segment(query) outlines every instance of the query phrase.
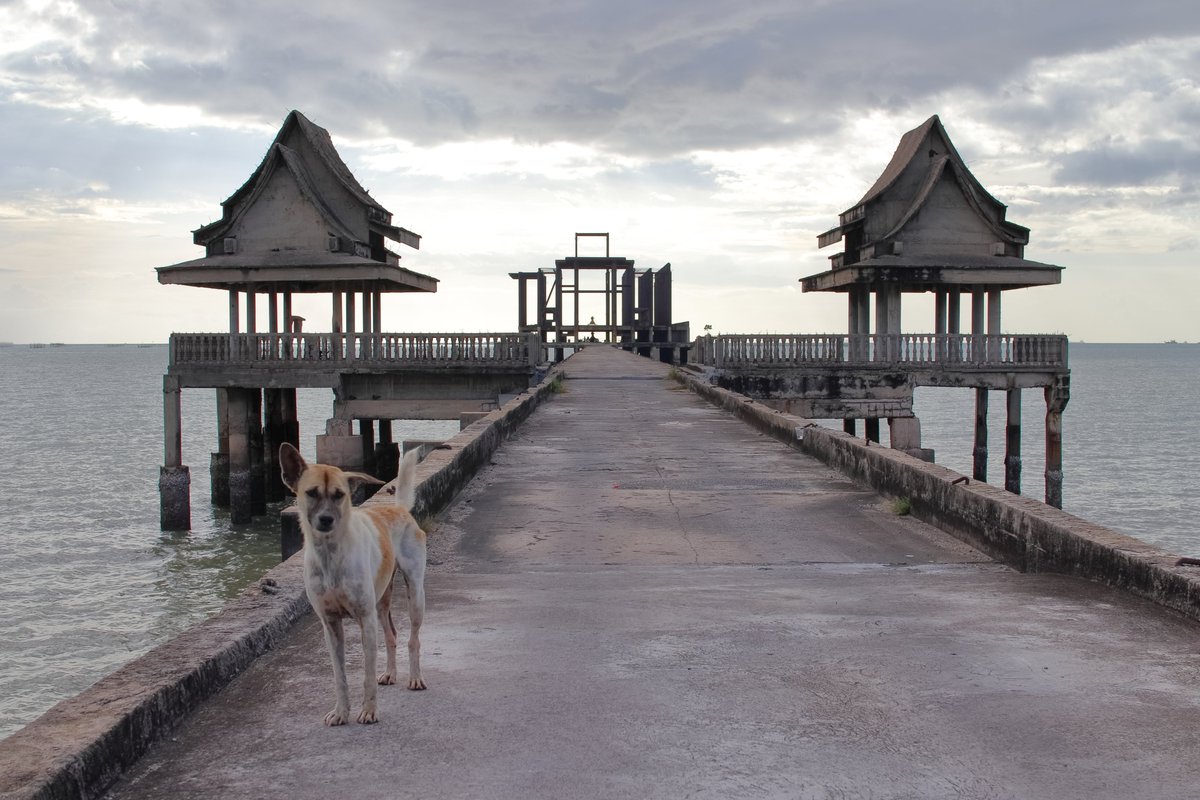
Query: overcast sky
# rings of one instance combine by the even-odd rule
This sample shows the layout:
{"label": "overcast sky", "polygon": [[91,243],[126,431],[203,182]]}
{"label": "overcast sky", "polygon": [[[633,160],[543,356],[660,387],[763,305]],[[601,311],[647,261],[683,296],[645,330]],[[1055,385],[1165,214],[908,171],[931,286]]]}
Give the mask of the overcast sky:
{"label": "overcast sky", "polygon": [[[847,321],[843,295],[800,293],[798,278],[825,270],[837,246],[818,251],[816,237],[858,200],[886,165],[901,135],[937,112],[972,171],[1032,234],[1026,257],[1064,266],[1063,285],[1005,293],[1005,332],[1061,333],[1090,341],[1200,340],[1200,195],[1200,6],[1194,0],[975,2],[971,0],[732,2],[728,0],[514,0],[220,2],[205,0],[75,2],[0,2],[0,341],[165,341],[171,332],[227,330],[227,297],[220,291],[158,285],[153,268],[201,256],[189,232],[220,216],[220,203],[250,176],[290,108],[329,130],[345,161],[399,224],[424,236],[420,251],[401,248],[405,266],[441,279],[439,293],[387,298],[386,330],[508,331],[516,327],[516,286],[506,273],[544,267],[573,252],[575,231],[609,231],[613,252],[647,268],[673,263],[676,318],[724,332],[844,332]],[[905,298],[905,330],[932,331],[932,301]],[[316,329],[328,329],[328,300],[305,314]]]}

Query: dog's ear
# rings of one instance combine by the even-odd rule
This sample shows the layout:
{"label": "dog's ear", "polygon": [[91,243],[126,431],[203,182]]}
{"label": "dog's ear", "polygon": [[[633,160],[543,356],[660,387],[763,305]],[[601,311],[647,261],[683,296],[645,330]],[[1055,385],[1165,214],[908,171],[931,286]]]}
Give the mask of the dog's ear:
{"label": "dog's ear", "polygon": [[367,474],[359,472],[343,472],[344,476],[351,481],[356,481],[376,485],[383,485],[387,482]]}
{"label": "dog's ear", "polygon": [[297,493],[296,486],[301,475],[307,467],[307,463],[297,449],[291,443],[285,442],[280,445],[279,459],[282,481],[293,493]]}

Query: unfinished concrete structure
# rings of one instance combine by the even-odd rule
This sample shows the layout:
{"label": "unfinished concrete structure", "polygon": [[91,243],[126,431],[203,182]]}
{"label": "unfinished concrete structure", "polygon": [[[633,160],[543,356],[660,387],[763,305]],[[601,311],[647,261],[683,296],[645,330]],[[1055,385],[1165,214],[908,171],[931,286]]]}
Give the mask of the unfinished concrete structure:
{"label": "unfinished concrete structure", "polygon": [[[574,256],[555,260],[555,267],[509,274],[518,282],[518,330],[523,333],[536,333],[540,342],[560,361],[567,347],[599,342],[619,344],[625,349],[673,363],[685,360],[690,337],[688,322],[672,322],[671,263],[657,270],[635,269],[633,259],[611,256],[609,233],[584,233],[576,232]],[[604,255],[580,255],[580,239],[603,239]],[[534,319],[529,318],[529,292],[534,291]]]}
{"label": "unfinished concrete structure", "polygon": [[[966,387],[976,389],[974,478],[987,481],[987,416],[989,391],[1005,390],[1008,419],[1005,465],[1005,488],[1020,493],[1021,390],[1043,388],[1046,404],[1046,503],[1061,507],[1061,416],[1070,395],[1066,337],[1001,333],[1001,301],[1003,291],[1060,283],[1062,268],[1024,259],[1029,230],[1006,220],[1006,207],[987,192],[965,165],[936,115],[903,136],[888,166],[859,202],[840,215],[839,224],[818,237],[819,248],[845,241],[844,251],[831,257],[831,270],[801,279],[804,292],[841,292],[848,298],[848,336],[729,336],[697,340],[694,357],[713,368],[713,381],[810,418],[844,418],[846,431],[856,431],[855,419],[864,418],[867,438],[879,442],[879,419],[889,420],[892,446],[931,458],[920,446],[920,424],[911,407],[916,386]],[[936,296],[932,333],[903,333],[901,301],[904,294],[929,292]],[[964,294],[971,307],[969,334],[962,330]]]}
{"label": "unfinished concrete structure", "polygon": [[[161,284],[212,288],[229,292],[228,333],[172,333],[168,372],[164,378],[165,460],[160,479],[162,528],[190,528],[190,474],[181,457],[181,389],[215,387],[218,406],[218,451],[212,455],[213,502],[229,505],[233,522],[245,522],[283,494],[274,460],[280,441],[300,442],[295,410],[297,387],[333,387],[335,413],[317,442],[317,460],[352,468],[370,466],[376,448],[375,421],[384,451],[391,452],[391,419],[456,418],[460,412],[493,408],[500,393],[523,390],[539,357],[529,338],[514,334],[384,334],[380,304],[384,293],[437,291],[437,279],[400,267],[400,256],[387,247],[390,241],[418,249],[420,236],[392,223],[392,214],[369,195],[337,153],[328,132],[292,110],[251,178],[222,204],[222,218],[194,231],[194,242],[206,249],[203,258],[158,268]],[[327,331],[306,331],[291,307],[294,294],[329,294],[332,320]],[[259,298],[266,299],[266,331],[260,331]],[[359,435],[352,432],[354,419],[361,421]]]}

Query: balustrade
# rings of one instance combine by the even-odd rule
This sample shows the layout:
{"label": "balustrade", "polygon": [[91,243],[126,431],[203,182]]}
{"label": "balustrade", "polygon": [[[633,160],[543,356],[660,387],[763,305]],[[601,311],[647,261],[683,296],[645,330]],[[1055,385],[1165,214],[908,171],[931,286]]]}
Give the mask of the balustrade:
{"label": "balustrade", "polygon": [[1065,369],[1067,359],[1067,339],[1060,335],[904,334],[881,335],[729,335],[700,337],[693,343],[691,361],[721,368],[780,366],[895,366],[900,367],[953,366],[997,368]]}
{"label": "balustrade", "polygon": [[299,333],[185,334],[175,333],[170,338],[170,365],[191,367],[238,367],[275,366],[327,368],[343,366],[359,368],[421,365],[529,365],[537,362],[539,343],[535,334],[479,333],[447,334],[379,333]]}

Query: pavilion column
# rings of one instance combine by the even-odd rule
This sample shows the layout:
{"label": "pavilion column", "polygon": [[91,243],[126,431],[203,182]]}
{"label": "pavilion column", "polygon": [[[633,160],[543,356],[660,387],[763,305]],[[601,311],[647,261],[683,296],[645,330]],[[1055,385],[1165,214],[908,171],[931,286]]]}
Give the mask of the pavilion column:
{"label": "pavilion column", "polygon": [[356,323],[356,316],[355,293],[352,291],[347,291],[345,295],[345,350],[347,358],[352,359],[356,357],[355,338],[354,334],[357,332]]}
{"label": "pavilion column", "polygon": [[998,361],[1000,356],[999,339],[1001,332],[1001,291],[997,289],[988,291],[987,300],[987,323],[988,345],[988,359],[993,362]]}
{"label": "pavilion column", "polygon": [[1021,457],[1021,391],[1018,387],[1007,391],[1007,416],[1006,439],[1005,472],[1005,489],[1015,494],[1021,494],[1021,472],[1022,468]]}
{"label": "pavilion column", "polygon": [[332,322],[331,324],[333,336],[331,345],[334,349],[334,357],[341,359],[342,349],[339,336],[343,331],[343,296],[341,291],[335,290],[332,295]]}
{"label": "pavilion column", "polygon": [[246,333],[257,333],[257,296],[252,289],[246,292]]}
{"label": "pavilion column", "polygon": [[853,287],[848,293],[848,332],[851,337],[849,357],[853,361],[866,361],[869,353],[869,341],[866,337],[870,336],[870,290],[866,287]]}
{"label": "pavilion column", "polygon": [[278,334],[280,331],[279,322],[278,293],[274,291],[268,292],[268,331],[272,334]]}
{"label": "pavilion column", "polygon": [[949,347],[946,335],[948,331],[948,292],[944,289],[937,289],[935,293],[935,345],[936,359],[940,362],[944,362],[948,359]]}
{"label": "pavilion column", "polygon": [[376,333],[383,333],[381,312],[382,300],[382,291],[374,291],[372,299],[372,315],[374,324],[373,331]]}
{"label": "pavilion column", "polygon": [[160,530],[190,530],[190,473],[188,467],[182,463],[181,381],[177,376],[165,375],[163,381],[164,407],[164,465],[160,470],[159,486],[160,498]]}
{"label": "pavilion column", "polygon": [[235,290],[231,289],[229,292],[229,333],[235,334],[240,332],[240,323],[239,319],[240,313],[239,293]]}

